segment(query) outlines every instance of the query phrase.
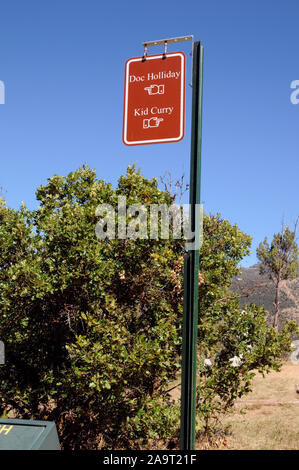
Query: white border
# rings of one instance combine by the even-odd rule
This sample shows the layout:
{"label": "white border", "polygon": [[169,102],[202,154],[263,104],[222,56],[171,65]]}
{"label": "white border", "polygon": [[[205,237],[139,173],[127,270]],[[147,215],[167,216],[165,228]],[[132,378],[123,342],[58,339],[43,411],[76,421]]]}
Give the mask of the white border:
{"label": "white border", "polygon": [[[183,53],[179,52],[177,53],[171,53],[171,56],[179,56],[182,58],[181,65],[181,90],[180,103],[181,107],[180,112],[180,132],[179,137],[162,139],[147,140],[137,141],[127,141],[127,129],[128,107],[128,99],[129,77],[129,65],[133,62],[141,61],[142,58],[137,58],[129,59],[126,64],[126,77],[125,88],[124,121],[124,128],[123,139],[126,145],[134,145],[146,143],[152,143],[175,142],[181,140],[183,136],[184,126],[184,91],[185,77],[184,73],[185,65],[185,57]],[[151,60],[161,58],[161,54],[147,57],[146,60]]]}

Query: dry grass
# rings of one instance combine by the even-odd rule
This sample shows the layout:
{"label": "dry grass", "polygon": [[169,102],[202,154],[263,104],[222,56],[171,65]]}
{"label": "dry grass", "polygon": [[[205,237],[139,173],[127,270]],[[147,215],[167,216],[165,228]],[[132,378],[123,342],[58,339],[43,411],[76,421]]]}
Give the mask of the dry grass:
{"label": "dry grass", "polygon": [[[280,372],[272,371],[263,378],[261,374],[257,374],[253,380],[252,392],[242,399],[235,403],[235,406],[231,413],[224,417],[222,421],[223,427],[228,431],[225,436],[218,436],[202,437],[195,447],[199,449],[260,450],[299,450],[299,395],[296,391],[296,383],[299,387],[299,364],[295,365],[290,362],[285,362]],[[172,387],[177,386],[169,393],[174,400],[180,400],[181,390],[179,379],[172,383]]]}
{"label": "dry grass", "polygon": [[224,418],[223,424],[230,429],[225,446],[226,449],[275,450],[299,450],[299,395],[296,391],[296,383],[299,384],[299,366],[288,362],[283,365],[281,372],[271,372],[264,378],[259,374],[254,378],[253,385],[253,391],[243,399],[236,403],[234,410]]}

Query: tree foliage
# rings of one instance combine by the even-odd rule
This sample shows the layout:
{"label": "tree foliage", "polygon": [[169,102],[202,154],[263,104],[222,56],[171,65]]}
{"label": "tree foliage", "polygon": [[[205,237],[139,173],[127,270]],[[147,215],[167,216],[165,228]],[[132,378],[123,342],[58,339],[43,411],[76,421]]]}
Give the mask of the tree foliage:
{"label": "tree foliage", "polygon": [[278,329],[279,311],[279,299],[280,285],[281,281],[297,278],[298,272],[298,246],[296,242],[296,226],[293,231],[287,226],[282,228],[281,233],[274,234],[273,239],[270,246],[266,237],[264,241],[260,243],[257,249],[257,256],[260,262],[260,274],[267,274],[272,281],[274,282],[276,291],[274,305],[275,309],[274,316],[273,325],[276,330]]}
{"label": "tree foliage", "polygon": [[[0,367],[0,407],[17,417],[52,420],[56,422],[64,449],[137,448],[154,447],[158,441],[168,445],[178,436],[179,404],[172,402],[167,392],[169,385],[178,375],[180,368],[182,321],[182,273],[184,245],[182,240],[98,240],[95,235],[96,207],[101,203],[117,206],[117,195],[126,195],[128,204],[172,204],[173,200],[169,193],[159,189],[157,179],[148,180],[132,166],[120,179],[116,189],[102,180],[98,180],[94,171],[85,166],[64,177],[55,175],[36,191],[39,208],[31,213],[24,205],[17,211],[8,208],[2,199],[0,203],[0,337],[6,345],[6,364]],[[198,405],[199,429],[217,412],[229,407],[236,398],[249,390],[252,369],[264,371],[279,367],[279,359],[290,346],[289,334],[295,327],[290,324],[278,335],[266,328],[263,309],[253,306],[242,312],[236,299],[229,291],[231,277],[236,274],[239,261],[249,252],[250,238],[218,215],[204,217],[204,242],[201,250]],[[238,367],[231,361],[235,357],[240,358]]]}
{"label": "tree foliage", "polygon": [[298,329],[294,322],[287,322],[284,328],[278,336],[273,329],[268,329],[266,325],[264,308],[252,304],[241,310],[239,303],[238,296],[230,291],[231,279],[239,273],[238,265],[240,260],[249,253],[251,237],[241,232],[237,226],[232,226],[218,215],[204,218],[204,241],[200,255],[200,266],[205,281],[200,287],[199,324],[199,372],[198,387],[199,429],[207,429],[211,424],[211,417],[218,419],[217,410],[220,414],[230,408],[236,399],[249,392],[252,379],[257,371],[264,374],[273,369],[279,371],[281,364],[280,360],[284,352],[290,350],[290,334]]}

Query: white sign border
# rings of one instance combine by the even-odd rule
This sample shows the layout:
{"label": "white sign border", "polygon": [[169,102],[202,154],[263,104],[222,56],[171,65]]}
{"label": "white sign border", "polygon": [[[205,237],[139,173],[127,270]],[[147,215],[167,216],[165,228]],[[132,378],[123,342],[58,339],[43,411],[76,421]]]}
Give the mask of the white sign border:
{"label": "white sign border", "polygon": [[[184,107],[185,89],[184,91],[185,83],[185,77],[184,73],[185,69],[185,54],[178,52],[167,54],[173,56],[179,56],[182,58],[181,65],[181,80],[180,113],[180,133],[178,137],[162,139],[157,139],[137,141],[127,141],[127,128],[128,106],[128,99],[129,77],[129,65],[133,62],[141,61],[143,57],[139,57],[130,59],[126,62],[125,79],[125,100],[124,104],[123,129],[123,140],[125,144],[130,146],[135,145],[149,144],[158,143],[166,143],[177,142],[181,140],[184,136]],[[151,60],[161,58],[162,53],[157,55],[147,56],[146,60]]]}

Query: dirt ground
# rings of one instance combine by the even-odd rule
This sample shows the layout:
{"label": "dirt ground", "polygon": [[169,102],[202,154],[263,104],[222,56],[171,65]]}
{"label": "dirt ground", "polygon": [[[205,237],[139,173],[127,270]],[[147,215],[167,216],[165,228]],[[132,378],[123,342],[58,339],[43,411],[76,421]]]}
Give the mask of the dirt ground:
{"label": "dirt ground", "polygon": [[264,378],[258,373],[253,382],[253,391],[235,404],[234,410],[230,414],[224,418],[223,423],[228,430],[227,438],[225,441],[225,448],[229,449],[268,450],[299,450],[299,364],[294,364],[288,362],[283,365],[281,372],[271,372]]}
{"label": "dirt ground", "polygon": [[[241,450],[299,450],[299,395],[296,391],[299,387],[299,364],[285,362],[280,372],[272,371],[263,378],[261,374],[257,374],[253,380],[252,392],[242,399],[236,402],[233,410],[221,420],[226,432],[226,437],[213,439],[218,449]],[[176,400],[180,400],[181,387],[177,386],[169,394]],[[196,448],[201,449],[216,448],[205,442],[198,442]],[[172,384],[174,386],[180,383],[180,379]]]}

